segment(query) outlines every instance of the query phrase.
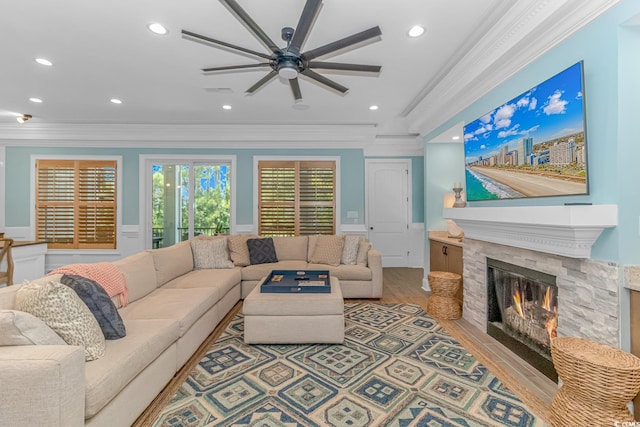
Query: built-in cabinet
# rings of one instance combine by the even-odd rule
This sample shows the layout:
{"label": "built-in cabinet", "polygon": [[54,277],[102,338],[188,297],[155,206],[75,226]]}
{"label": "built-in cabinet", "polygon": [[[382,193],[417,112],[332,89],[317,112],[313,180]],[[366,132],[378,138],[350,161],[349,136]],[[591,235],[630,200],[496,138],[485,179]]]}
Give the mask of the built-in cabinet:
{"label": "built-in cabinet", "polygon": [[[455,273],[463,276],[463,249],[460,239],[449,238],[447,231],[431,231],[429,234],[430,256],[430,271],[443,271]],[[463,287],[461,285],[457,295],[458,300],[462,303],[463,299]]]}

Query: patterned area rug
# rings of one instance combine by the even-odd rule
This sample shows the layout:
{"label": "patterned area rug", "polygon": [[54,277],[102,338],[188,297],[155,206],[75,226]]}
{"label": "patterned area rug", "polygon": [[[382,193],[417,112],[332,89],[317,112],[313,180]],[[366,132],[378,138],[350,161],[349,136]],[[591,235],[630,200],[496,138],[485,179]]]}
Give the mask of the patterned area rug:
{"label": "patterned area rug", "polygon": [[531,411],[495,377],[418,306],[409,304],[347,303],[345,307],[345,342],[341,345],[246,345],[243,341],[243,316],[238,314],[191,372],[186,381],[152,425],[169,427],[224,426],[278,427],[347,426],[351,427],[378,426],[544,426],[544,422]]}

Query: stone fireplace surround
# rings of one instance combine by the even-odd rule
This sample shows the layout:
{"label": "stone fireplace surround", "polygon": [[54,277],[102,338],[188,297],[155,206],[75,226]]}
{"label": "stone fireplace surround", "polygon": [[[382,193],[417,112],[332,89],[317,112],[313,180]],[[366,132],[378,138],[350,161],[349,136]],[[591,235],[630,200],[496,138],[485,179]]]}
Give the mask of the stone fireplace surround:
{"label": "stone fireplace surround", "polygon": [[463,254],[464,269],[463,278],[464,295],[463,318],[482,331],[486,332],[487,310],[487,257],[556,276],[558,291],[558,301],[559,313],[557,330],[558,336],[570,336],[589,339],[616,347],[620,347],[619,292],[622,287],[623,267],[616,263],[590,259],[591,246],[605,228],[617,225],[617,206],[613,205],[580,206],[474,208],[445,209],[443,217],[454,220],[464,231]]}

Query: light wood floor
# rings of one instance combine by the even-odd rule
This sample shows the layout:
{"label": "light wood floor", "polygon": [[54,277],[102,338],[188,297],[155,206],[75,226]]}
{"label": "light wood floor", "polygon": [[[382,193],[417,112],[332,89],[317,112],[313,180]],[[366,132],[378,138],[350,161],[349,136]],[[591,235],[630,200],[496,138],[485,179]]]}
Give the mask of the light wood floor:
{"label": "light wood floor", "polygon": [[[468,340],[472,341],[483,354],[475,355],[480,361],[484,358],[498,362],[505,371],[534,396],[538,397],[543,404],[549,407],[554,394],[557,388],[556,384],[502,345],[496,340],[485,333],[479,330],[464,319],[459,319],[451,322],[464,332]],[[379,302],[386,303],[410,303],[419,305],[426,310],[429,293],[422,290],[422,282],[424,274],[423,269],[417,268],[392,268],[386,267],[383,272],[384,282],[383,295]]]}

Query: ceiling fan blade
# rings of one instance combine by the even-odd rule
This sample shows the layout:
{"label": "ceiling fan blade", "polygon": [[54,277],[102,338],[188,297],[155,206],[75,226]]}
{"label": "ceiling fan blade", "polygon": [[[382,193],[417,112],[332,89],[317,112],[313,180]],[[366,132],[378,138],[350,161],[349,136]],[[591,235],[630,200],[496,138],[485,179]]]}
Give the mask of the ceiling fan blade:
{"label": "ceiling fan blade", "polygon": [[307,0],[290,44],[287,51],[295,55],[299,55],[313,26],[322,6],[322,0]]}
{"label": "ceiling fan blade", "polygon": [[213,67],[207,68],[203,68],[201,72],[209,73],[211,72],[230,71],[245,69],[254,69],[268,67],[271,65],[268,63],[259,63],[257,64],[238,65],[232,66]]}
{"label": "ceiling fan blade", "polygon": [[294,98],[295,102],[298,102],[302,100],[302,97],[298,79],[294,77],[294,79],[289,80],[290,85]]}
{"label": "ceiling fan blade", "polygon": [[336,82],[321,75],[309,69],[306,69],[301,72],[304,76],[311,78],[322,85],[339,92],[343,94],[347,92],[348,88],[345,87]]}
{"label": "ceiling fan blade", "polygon": [[266,59],[270,60],[271,58],[268,54],[257,52],[252,50],[214,39],[195,33],[186,30],[182,30],[182,34],[187,38],[193,41],[200,42],[205,42],[205,44],[210,45],[220,46],[231,49],[246,53]]}
{"label": "ceiling fan blade", "polygon": [[277,76],[279,74],[275,71],[273,70],[265,76],[244,92],[248,94],[253,94],[259,89],[265,85]]}
{"label": "ceiling fan blade", "polygon": [[273,52],[276,53],[280,52],[280,49],[246,12],[235,0],[220,0],[236,17],[240,21],[241,21],[254,36],[269,49]]}
{"label": "ceiling fan blade", "polygon": [[382,67],[380,66],[357,64],[341,63],[327,62],[311,61],[307,63],[309,68],[329,70],[344,71],[360,72],[365,73],[372,73],[376,74],[380,72]]}
{"label": "ceiling fan blade", "polygon": [[303,53],[301,56],[308,61],[330,54],[335,55],[348,48],[353,48],[360,47],[379,40],[382,33],[379,27],[377,26],[328,44]]}

